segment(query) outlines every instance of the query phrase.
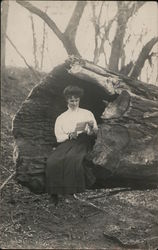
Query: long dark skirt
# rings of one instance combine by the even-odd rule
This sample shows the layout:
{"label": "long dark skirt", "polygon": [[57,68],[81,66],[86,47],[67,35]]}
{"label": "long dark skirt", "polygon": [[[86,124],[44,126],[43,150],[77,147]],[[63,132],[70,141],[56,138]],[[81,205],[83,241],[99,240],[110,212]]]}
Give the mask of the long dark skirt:
{"label": "long dark skirt", "polygon": [[86,180],[90,180],[91,184],[95,183],[95,178],[89,168],[87,167],[85,159],[86,154],[91,150],[95,140],[94,136],[89,136],[85,134],[80,134],[77,139],[67,140],[64,142],[59,144],[55,150],[51,154],[47,161],[46,174],[46,191],[50,194],[72,194],[77,193],[84,192],[86,187]]}

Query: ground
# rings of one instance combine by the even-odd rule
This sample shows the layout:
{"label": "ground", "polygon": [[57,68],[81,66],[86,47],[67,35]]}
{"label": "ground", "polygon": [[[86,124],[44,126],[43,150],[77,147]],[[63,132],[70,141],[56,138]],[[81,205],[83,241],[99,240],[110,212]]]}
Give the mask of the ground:
{"label": "ground", "polygon": [[[19,185],[13,177],[4,187],[1,191],[1,214],[0,235],[1,233],[0,243],[1,249],[76,249],[126,249],[152,249],[156,250],[158,247],[158,189],[150,190],[132,190],[123,188],[92,190],[79,195],[75,198],[68,198],[67,203],[62,197],[57,208],[51,203],[47,194],[37,195],[30,192],[27,188]],[[34,81],[28,70],[10,68],[6,71],[9,78],[2,82],[2,87],[1,118],[2,122],[1,129],[2,140],[1,145],[2,150],[1,185],[15,170],[15,165],[12,158],[14,141],[11,130],[12,119],[31,89],[34,85]]]}

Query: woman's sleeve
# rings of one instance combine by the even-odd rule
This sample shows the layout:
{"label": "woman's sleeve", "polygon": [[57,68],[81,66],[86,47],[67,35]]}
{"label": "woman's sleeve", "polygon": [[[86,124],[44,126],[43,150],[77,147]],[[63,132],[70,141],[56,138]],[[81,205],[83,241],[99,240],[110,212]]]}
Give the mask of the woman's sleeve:
{"label": "woman's sleeve", "polygon": [[91,113],[91,119],[92,119],[94,123],[93,128],[96,130],[98,130],[98,126],[95,118],[92,112]]}
{"label": "woman's sleeve", "polygon": [[54,130],[57,141],[57,142],[61,143],[59,142],[63,142],[69,138],[68,135],[69,134],[64,133],[63,129],[62,128],[62,119],[59,118],[59,116],[56,120],[55,125],[55,129]]}

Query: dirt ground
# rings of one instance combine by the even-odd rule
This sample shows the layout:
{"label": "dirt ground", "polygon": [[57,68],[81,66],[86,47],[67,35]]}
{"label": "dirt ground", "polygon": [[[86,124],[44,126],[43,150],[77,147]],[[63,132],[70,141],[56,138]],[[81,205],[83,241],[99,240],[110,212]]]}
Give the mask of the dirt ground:
{"label": "dirt ground", "polygon": [[[78,194],[76,198],[71,197],[67,197],[67,200],[61,197],[57,208],[51,203],[47,194],[40,195],[36,195],[32,193],[26,188],[18,184],[13,177],[1,191],[0,234],[0,245],[1,249],[107,249],[111,250],[124,249],[151,249],[156,250],[158,247],[158,189],[152,190],[131,190],[122,188],[94,190],[92,191],[88,190],[83,194]],[[1,118],[2,122],[1,129],[1,184],[14,172],[15,168],[12,157],[14,141],[11,131],[11,123],[14,115],[29,92],[33,85],[32,81],[27,72],[20,73],[15,69],[9,71],[13,79],[8,79],[2,86]]]}

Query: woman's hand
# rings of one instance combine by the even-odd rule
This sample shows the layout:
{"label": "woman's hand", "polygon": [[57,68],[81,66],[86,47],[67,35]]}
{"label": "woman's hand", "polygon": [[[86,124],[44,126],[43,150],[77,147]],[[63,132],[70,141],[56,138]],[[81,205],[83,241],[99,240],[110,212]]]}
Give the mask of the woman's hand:
{"label": "woman's hand", "polygon": [[87,132],[88,135],[93,135],[95,133],[94,129],[95,131],[94,126],[94,122],[92,121],[90,121],[86,124],[88,124],[88,128],[86,132]]}
{"label": "woman's hand", "polygon": [[69,139],[71,140],[72,139],[76,139],[77,137],[77,132],[71,132],[73,133],[69,133]]}
{"label": "woman's hand", "polygon": [[92,120],[88,122],[88,125],[90,129],[93,129],[94,125],[94,122]]}
{"label": "woman's hand", "polygon": [[94,121],[90,121],[86,124],[88,124],[88,130],[87,128],[86,132],[88,135],[92,135],[97,133],[97,129],[95,128],[94,127]]}

